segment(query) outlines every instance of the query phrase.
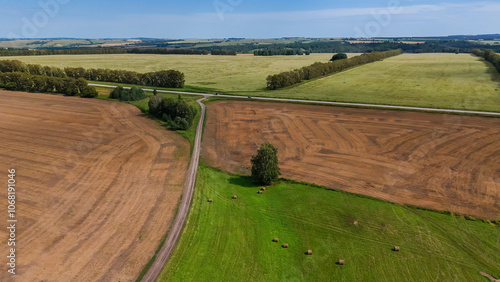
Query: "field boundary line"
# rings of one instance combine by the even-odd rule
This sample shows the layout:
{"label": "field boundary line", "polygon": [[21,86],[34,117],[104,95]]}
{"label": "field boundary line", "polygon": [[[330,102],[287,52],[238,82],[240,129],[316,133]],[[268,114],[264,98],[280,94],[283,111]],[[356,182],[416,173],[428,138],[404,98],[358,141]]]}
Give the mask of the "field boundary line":
{"label": "field boundary line", "polygon": [[[376,109],[403,110],[411,111],[444,113],[455,114],[480,115],[483,116],[493,116],[500,117],[500,112],[489,112],[481,111],[461,110],[432,108],[388,105],[370,104],[360,103],[338,102],[324,101],[306,100],[296,99],[276,98],[260,97],[242,96],[219,94],[218,95],[189,92],[174,91],[168,90],[157,90],[158,93],[165,93],[189,95],[196,95],[208,97],[219,97],[239,99],[268,101],[287,102],[311,104],[340,106],[349,107],[373,108]],[[98,84],[88,84],[92,86],[110,88],[116,88],[117,86]],[[153,89],[142,88],[145,91],[153,91]],[[125,89],[129,89],[131,87],[124,87]]]}

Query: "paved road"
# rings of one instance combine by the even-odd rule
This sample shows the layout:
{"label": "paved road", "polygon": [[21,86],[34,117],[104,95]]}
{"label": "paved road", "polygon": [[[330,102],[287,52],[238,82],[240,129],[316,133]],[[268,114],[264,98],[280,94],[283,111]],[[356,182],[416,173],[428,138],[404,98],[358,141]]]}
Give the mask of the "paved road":
{"label": "paved road", "polygon": [[183,191],[182,198],[177,214],[169,233],[163,246],[157,255],[156,259],[148,271],[143,278],[142,281],[146,281],[151,282],[157,279],[172,253],[178,241],[185,222],[186,220],[191,202],[195,184],[198,167],[201,144],[201,139],[205,114],[205,105],[201,102],[209,97],[206,96],[196,101],[201,106],[200,118],[197,127],[195,141],[190,165],[186,175],[186,178]]}
{"label": "paved road", "polygon": [[[373,104],[353,103],[334,102],[322,101],[305,100],[293,99],[271,98],[263,97],[251,97],[251,99],[256,100],[271,101],[290,102],[294,102],[315,104],[332,105],[339,106],[358,107],[371,108],[384,109],[405,110],[416,111],[435,112],[457,114],[469,114],[473,115],[496,116],[500,116],[500,112],[493,112],[473,111],[463,110],[441,109],[432,108],[414,107],[404,106],[382,105]],[[172,91],[162,90],[156,90],[160,93],[168,93],[190,95],[201,95],[207,97],[226,97],[240,99],[249,99],[248,96],[219,95],[188,92]],[[88,85],[95,86],[112,88],[116,88],[116,86],[105,85],[95,84],[90,84]],[[153,91],[153,89],[142,88],[147,91]]]}

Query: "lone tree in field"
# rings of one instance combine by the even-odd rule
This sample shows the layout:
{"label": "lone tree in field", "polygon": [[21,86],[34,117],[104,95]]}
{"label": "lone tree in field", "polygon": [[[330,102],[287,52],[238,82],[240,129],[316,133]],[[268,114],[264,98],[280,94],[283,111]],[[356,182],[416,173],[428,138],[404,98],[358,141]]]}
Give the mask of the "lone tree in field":
{"label": "lone tree in field", "polygon": [[280,174],[280,169],[278,165],[277,148],[269,143],[263,143],[258,151],[257,155],[252,156],[251,162],[252,164],[252,176],[256,182],[257,182],[261,185],[270,185],[273,181],[277,180]]}

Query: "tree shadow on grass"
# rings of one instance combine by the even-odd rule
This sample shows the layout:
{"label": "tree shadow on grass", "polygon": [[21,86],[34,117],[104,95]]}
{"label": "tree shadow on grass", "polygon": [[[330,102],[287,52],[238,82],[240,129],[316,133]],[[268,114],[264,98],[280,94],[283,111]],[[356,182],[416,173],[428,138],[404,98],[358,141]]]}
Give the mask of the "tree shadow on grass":
{"label": "tree shadow on grass", "polygon": [[490,75],[492,81],[497,82],[499,85],[500,87],[500,74],[497,70],[493,64],[481,58],[478,59],[487,65],[486,66],[489,68],[486,70],[486,73]]}
{"label": "tree shadow on grass", "polygon": [[247,188],[255,188],[256,186],[251,177],[252,176],[233,176],[227,180],[231,184],[236,185]]}

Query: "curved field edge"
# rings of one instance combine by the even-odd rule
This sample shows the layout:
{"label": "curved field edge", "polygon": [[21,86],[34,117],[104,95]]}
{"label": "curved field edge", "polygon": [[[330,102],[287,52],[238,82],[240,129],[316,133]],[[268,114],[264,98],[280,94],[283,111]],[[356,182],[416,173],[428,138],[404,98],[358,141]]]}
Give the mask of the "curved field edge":
{"label": "curved field edge", "polygon": [[[192,153],[194,148],[194,142],[196,135],[196,130],[200,116],[201,107],[196,102],[199,96],[158,93],[165,98],[176,98],[181,97],[186,100],[188,104],[196,107],[197,111],[192,123],[188,130],[176,130],[176,133],[182,136],[190,142],[190,149],[189,162],[191,162]],[[171,230],[173,221],[177,216],[178,210],[183,196],[182,194],[175,208],[175,213],[169,225],[167,233],[162,237],[154,254],[141,271],[135,281],[137,282],[141,281],[153,264],[158,254],[162,248]],[[151,96],[153,95],[152,92],[146,92],[148,98],[138,101],[125,102],[138,107],[145,116],[165,127],[167,127],[167,123],[154,117],[149,114],[149,108],[148,103]],[[105,100],[110,100],[120,102],[117,100],[109,99],[109,94],[111,91],[109,88],[97,87],[100,93],[99,98]],[[183,157],[179,155],[175,155],[176,159]],[[164,129],[168,130],[170,129],[166,128]]]}
{"label": "curved field edge", "polygon": [[[193,123],[188,130],[176,130],[175,132],[189,141],[190,145],[190,154],[188,158],[189,162],[191,161],[191,156],[193,149],[196,129],[200,116],[200,108],[196,100],[199,96],[172,94],[160,93],[157,95],[161,95],[165,98],[170,98],[177,99],[179,96],[186,100],[188,104],[195,106],[197,110]],[[147,98],[139,101],[134,101],[124,102],[114,99],[110,99],[109,95],[112,89],[101,87],[96,87],[99,93],[98,99],[119,103],[123,103],[130,104],[138,108],[145,116],[153,121],[158,123],[166,129],[164,130],[169,130],[167,127],[167,123],[148,114],[149,109],[148,104],[149,99],[153,94],[149,91],[146,92]],[[145,275],[155,260],[157,255],[163,246],[172,227],[173,220],[177,215],[178,209],[183,195],[181,195],[175,209],[174,215],[168,224],[169,227],[166,233],[162,236],[156,249],[153,255],[144,266],[135,281],[141,281],[143,276]],[[183,156],[179,154],[175,154],[175,159],[178,160]],[[53,94],[51,95],[62,96],[58,94]]]}
{"label": "curved field edge", "polygon": [[[193,149],[195,134],[197,123],[200,117],[200,107],[196,101],[201,96],[195,95],[172,94],[166,93],[157,93],[165,98],[177,99],[180,97],[186,101],[190,105],[196,107],[197,111],[192,123],[188,130],[176,130],[176,132],[185,138],[190,142],[191,146],[191,152]],[[139,101],[134,101],[124,102],[133,105],[140,109],[143,114],[150,119],[155,121],[164,127],[169,130],[166,122],[158,119],[149,114],[149,108],[148,103],[150,98],[154,94],[150,91],[146,91],[147,98]],[[112,101],[117,102],[121,102],[118,100],[109,98],[109,95],[112,89],[104,87],[96,87],[99,94],[98,98],[104,100]]]}
{"label": "curved field edge", "polygon": [[[67,280],[77,276],[81,280],[127,280],[135,278],[142,267],[153,253],[159,240],[167,230],[169,222],[181,193],[178,188],[183,182],[183,172],[189,156],[189,144],[182,138],[173,133],[164,132],[158,125],[141,117],[140,111],[128,105],[71,97],[2,91],[1,96],[4,107],[2,114],[3,141],[6,149],[1,152],[19,172],[18,178],[30,189],[22,190],[24,200],[19,202],[19,209],[26,211],[20,215],[20,221],[30,223],[19,230],[24,239],[19,251],[24,254],[20,266],[20,277],[27,282],[35,277]],[[50,228],[54,219],[57,223],[57,228]]]}
{"label": "curved field edge", "polygon": [[[350,281],[358,280],[400,281],[402,277],[418,277],[419,281],[451,280],[468,281],[485,281],[478,271],[484,271],[498,277],[500,273],[500,227],[488,223],[467,220],[461,217],[399,205],[342,192],[288,181],[281,181],[261,194],[256,193],[259,188],[252,183],[249,177],[233,175],[205,166],[200,166],[191,211],[180,241],[158,281],[249,281],[264,280],[268,281],[289,280],[328,281],[332,279]],[[335,264],[340,258],[347,262],[343,267]],[[391,251],[394,246],[400,246],[401,252]],[[310,249],[314,252],[309,257],[303,253]],[[282,243],[291,244],[287,250],[281,247]],[[238,200],[231,199],[232,194],[238,194]],[[280,239],[279,244],[271,241],[276,237]],[[206,202],[210,198],[214,199],[212,203]]]}

